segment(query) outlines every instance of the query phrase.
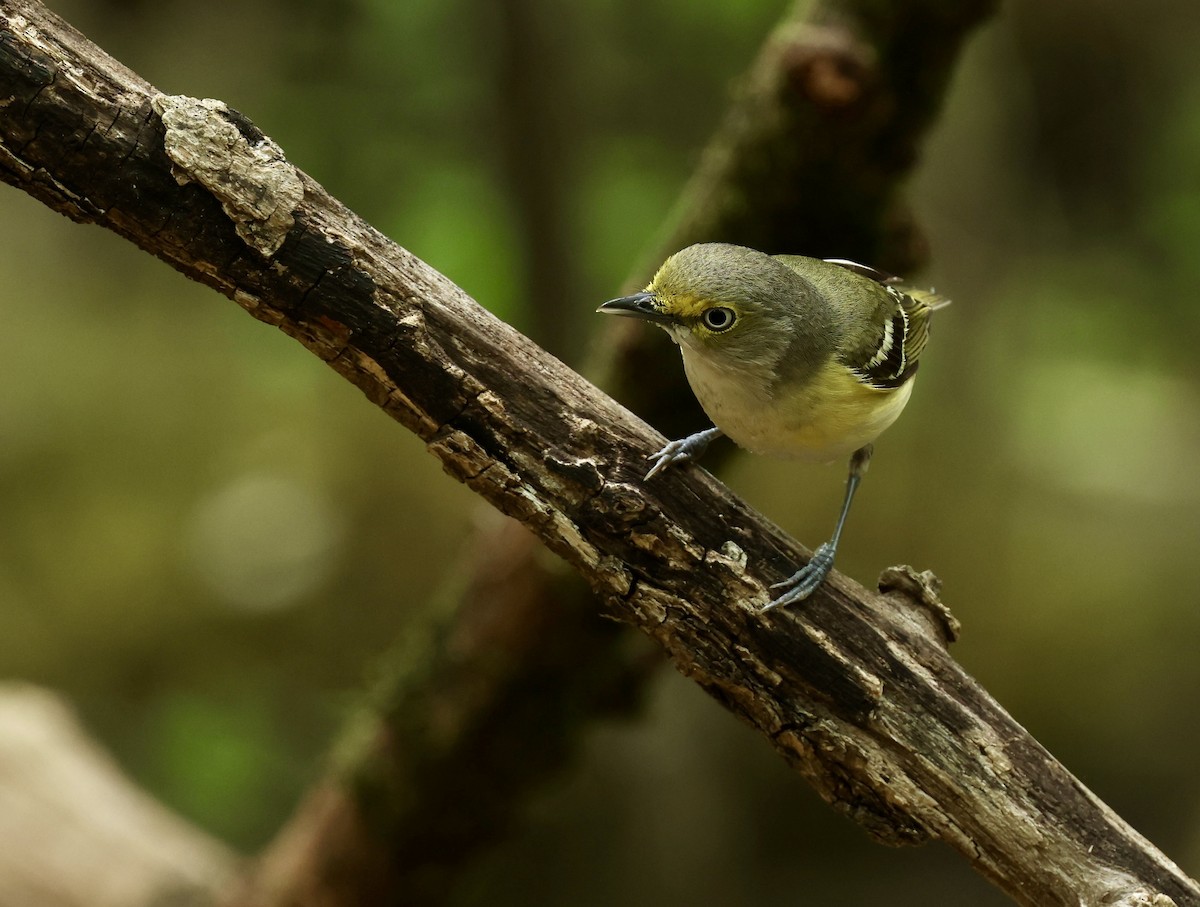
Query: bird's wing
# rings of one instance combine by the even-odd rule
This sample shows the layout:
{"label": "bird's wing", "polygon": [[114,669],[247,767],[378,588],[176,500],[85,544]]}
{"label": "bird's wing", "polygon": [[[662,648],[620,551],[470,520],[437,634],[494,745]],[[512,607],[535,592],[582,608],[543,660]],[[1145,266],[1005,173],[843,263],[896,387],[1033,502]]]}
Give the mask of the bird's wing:
{"label": "bird's wing", "polygon": [[828,263],[836,265],[859,275],[875,281],[885,286],[902,282],[900,278],[870,266],[846,259],[831,259],[822,259]]}
{"label": "bird's wing", "polygon": [[928,338],[929,324],[932,312],[949,304],[949,300],[931,291],[904,286],[901,279],[873,268],[843,259],[826,259],[828,263],[836,265],[875,282],[884,292],[876,295],[875,311],[871,321],[874,329],[843,353],[844,362],[866,383],[878,388],[887,389],[902,386],[915,372]]}
{"label": "bird's wing", "polygon": [[837,320],[842,329],[837,356],[864,384],[884,390],[900,387],[914,375],[927,341],[931,313],[950,302],[934,293],[906,286],[901,279],[874,268],[844,259],[812,259],[799,256],[779,255],[773,257],[809,281],[842,316]]}

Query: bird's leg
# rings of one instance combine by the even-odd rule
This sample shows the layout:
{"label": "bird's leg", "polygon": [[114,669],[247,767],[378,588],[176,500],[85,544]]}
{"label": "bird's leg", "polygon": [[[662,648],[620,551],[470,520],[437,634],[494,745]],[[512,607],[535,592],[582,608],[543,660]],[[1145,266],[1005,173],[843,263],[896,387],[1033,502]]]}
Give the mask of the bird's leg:
{"label": "bird's leg", "polygon": [[699,458],[706,450],[710,442],[724,434],[720,429],[713,427],[678,440],[672,441],[659,451],[647,458],[654,461],[645,478],[648,480],[666,468],[676,463],[691,461]]}
{"label": "bird's leg", "polygon": [[771,590],[783,590],[781,594],[764,606],[763,611],[805,599],[810,596],[823,581],[832,568],[841,534],[857,488],[868,467],[873,451],[873,445],[867,444],[852,454],[849,465],[849,472],[843,505],[831,540],[819,546],[808,563],[788,579],[771,586]]}

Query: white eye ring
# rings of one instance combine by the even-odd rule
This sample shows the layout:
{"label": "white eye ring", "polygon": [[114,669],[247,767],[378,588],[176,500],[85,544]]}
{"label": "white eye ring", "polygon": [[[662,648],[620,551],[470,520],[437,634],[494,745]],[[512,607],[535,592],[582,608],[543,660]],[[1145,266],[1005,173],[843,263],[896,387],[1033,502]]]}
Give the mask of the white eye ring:
{"label": "white eye ring", "polygon": [[714,332],[722,332],[729,329],[736,322],[736,313],[729,307],[717,306],[708,309],[702,314],[701,319],[705,327]]}

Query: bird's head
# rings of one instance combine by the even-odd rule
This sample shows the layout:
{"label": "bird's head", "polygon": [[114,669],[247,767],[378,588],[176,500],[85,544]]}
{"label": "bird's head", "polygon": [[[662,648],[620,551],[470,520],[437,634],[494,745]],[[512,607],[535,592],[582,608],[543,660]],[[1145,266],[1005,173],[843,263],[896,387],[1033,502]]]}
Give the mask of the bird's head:
{"label": "bird's head", "polygon": [[664,329],[682,348],[685,358],[695,354],[713,365],[739,370],[753,369],[763,371],[765,380],[776,372],[781,359],[791,347],[797,332],[812,328],[811,315],[820,316],[820,308],[807,305],[815,290],[793,270],[766,254],[741,246],[714,243],[689,246],[667,259],[644,291],[604,303],[598,312],[641,318]]}

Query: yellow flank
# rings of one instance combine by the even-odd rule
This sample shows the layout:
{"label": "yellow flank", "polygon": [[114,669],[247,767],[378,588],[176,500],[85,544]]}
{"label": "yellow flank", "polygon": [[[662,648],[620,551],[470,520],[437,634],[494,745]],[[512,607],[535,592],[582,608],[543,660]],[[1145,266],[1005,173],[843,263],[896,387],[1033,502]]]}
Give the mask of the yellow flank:
{"label": "yellow flank", "polygon": [[759,382],[745,380],[744,375],[729,372],[711,357],[699,355],[685,344],[681,349],[689,381],[701,405],[717,427],[738,445],[757,454],[826,462],[848,455],[874,440],[895,421],[907,403],[915,378],[896,389],[879,389],[864,384],[839,362],[831,361],[803,386],[787,389],[775,397]]}

